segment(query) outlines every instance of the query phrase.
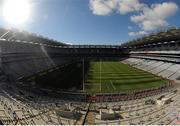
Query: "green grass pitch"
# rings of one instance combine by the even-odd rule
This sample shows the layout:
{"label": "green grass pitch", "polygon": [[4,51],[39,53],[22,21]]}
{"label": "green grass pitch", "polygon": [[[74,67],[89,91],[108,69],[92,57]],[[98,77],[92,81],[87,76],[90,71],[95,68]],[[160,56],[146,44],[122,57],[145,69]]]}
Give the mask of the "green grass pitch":
{"label": "green grass pitch", "polygon": [[158,87],[166,83],[166,80],[163,80],[159,77],[149,73],[132,67],[126,64],[124,64],[120,62],[109,62],[104,61],[100,62],[91,62],[89,71],[85,78],[85,92],[92,93],[114,93],[131,91],[138,90],[146,89],[156,87]]}

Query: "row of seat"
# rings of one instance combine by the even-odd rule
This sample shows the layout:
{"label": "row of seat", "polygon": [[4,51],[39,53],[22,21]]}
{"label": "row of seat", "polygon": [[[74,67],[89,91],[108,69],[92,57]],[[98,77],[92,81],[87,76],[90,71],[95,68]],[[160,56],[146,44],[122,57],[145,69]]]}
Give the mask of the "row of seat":
{"label": "row of seat", "polygon": [[[58,101],[58,105],[54,100],[54,103],[48,103],[49,99],[46,99],[46,100],[42,97],[46,102],[42,103],[43,102],[28,102],[24,100],[18,100],[14,97],[6,95],[6,93],[2,92],[0,96],[0,119],[3,124],[7,124],[7,125],[11,124],[13,125],[18,124],[23,125],[21,124],[28,125],[41,125],[45,124],[56,125],[62,124],[67,125],[82,124],[87,110],[87,104],[81,104],[77,103],[77,104],[72,102]],[[74,118],[73,117],[73,120],[71,115],[75,115],[79,112],[80,118]],[[41,97],[40,95],[38,99],[42,98]],[[64,114],[59,114],[59,112],[63,113]]]}
{"label": "row of seat", "polygon": [[[108,113],[108,112],[111,107],[112,110],[113,106],[120,106],[120,110],[114,110],[114,112],[120,114],[122,118],[114,120],[101,120],[98,118],[95,119],[95,124],[106,124],[111,125],[116,124],[114,125],[124,124],[129,125],[134,124],[138,125],[145,124],[154,125],[159,124],[163,125],[168,124],[172,124],[174,119],[172,113],[176,113],[180,112],[180,101],[178,97],[180,96],[180,94],[175,94],[171,91],[167,92],[165,92],[161,94],[151,97],[137,100],[122,102],[113,103],[105,104],[96,104],[96,107],[99,106],[96,110],[98,111],[101,105],[105,107],[101,107],[102,114],[103,113]],[[162,96],[163,95],[166,97],[170,97],[174,100],[173,101],[172,103],[161,106],[157,105],[158,104],[150,105],[146,105],[145,102],[146,100],[151,99],[157,100],[158,98]],[[173,111],[172,108],[175,105],[177,105],[175,109]],[[98,117],[99,113],[96,113],[96,116]],[[174,123],[177,124],[179,123]]]}
{"label": "row of seat", "polygon": [[123,61],[124,62],[130,64],[133,66],[138,68],[152,73],[163,77],[166,78],[171,79],[169,80],[174,80],[178,82],[180,79],[180,64],[166,62],[153,60],[145,59],[138,59],[134,58],[130,58]]}

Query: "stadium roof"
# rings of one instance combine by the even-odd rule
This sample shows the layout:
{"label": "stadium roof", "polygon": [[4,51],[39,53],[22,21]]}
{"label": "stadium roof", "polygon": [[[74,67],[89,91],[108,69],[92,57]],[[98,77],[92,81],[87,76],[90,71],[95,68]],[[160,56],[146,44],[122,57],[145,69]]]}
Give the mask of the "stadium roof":
{"label": "stadium roof", "polygon": [[143,45],[154,44],[158,44],[166,42],[171,42],[175,41],[180,40],[180,28],[172,28],[174,29],[170,29],[166,31],[162,32],[155,33],[145,36],[141,38],[136,39],[123,44],[121,45],[124,47],[138,46]]}
{"label": "stadium roof", "polygon": [[67,44],[51,39],[43,37],[43,36],[38,35],[24,31],[20,31],[15,29],[10,29],[0,28],[0,39],[13,40],[18,40],[22,41],[33,42],[45,44],[50,44],[56,46],[58,46],[67,45]]}

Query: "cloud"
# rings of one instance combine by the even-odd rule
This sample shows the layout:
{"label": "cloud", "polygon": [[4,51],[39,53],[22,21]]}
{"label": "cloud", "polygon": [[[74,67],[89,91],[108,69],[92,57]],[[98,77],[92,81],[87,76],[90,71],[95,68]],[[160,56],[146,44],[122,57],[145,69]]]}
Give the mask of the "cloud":
{"label": "cloud", "polygon": [[114,11],[116,11],[120,13],[121,14],[126,14],[130,12],[137,11],[141,10],[145,5],[138,2],[140,1],[136,0],[90,0],[90,9],[92,10],[93,14],[98,15],[99,15],[103,16],[108,15]]}
{"label": "cloud", "polygon": [[120,14],[125,14],[136,11],[139,11],[147,5],[141,3],[137,0],[117,0],[117,6],[118,4],[117,9]]}
{"label": "cloud", "polygon": [[175,3],[169,2],[165,2],[161,4],[154,4],[150,6],[152,7],[149,7],[143,8],[142,12],[138,15],[135,15],[131,16],[131,21],[139,25],[142,30],[149,31],[155,30],[161,28],[168,26],[168,21],[167,23],[166,19],[175,14],[178,9],[178,7]]}
{"label": "cloud", "polygon": [[131,36],[142,36],[148,34],[148,32],[144,31],[141,31],[137,32],[129,32],[128,35]]}
{"label": "cloud", "polygon": [[128,30],[132,30],[134,28],[132,26],[128,26]]}
{"label": "cloud", "polygon": [[[173,2],[166,2],[153,4],[149,5],[142,3],[141,4],[139,0],[90,0],[90,8],[94,15],[104,16],[109,15],[113,12],[117,12],[118,14],[123,15],[130,13],[132,13],[131,17],[130,15],[130,20],[134,23],[138,25],[141,30],[138,32],[130,32],[129,35],[132,36],[142,34],[146,32],[146,33],[152,31],[163,28],[168,26],[169,24],[167,21],[167,19],[175,14],[179,8],[177,4]],[[127,28],[130,30],[131,30],[129,27]]]}
{"label": "cloud", "polygon": [[101,16],[110,14],[113,10],[115,7],[116,9],[116,1],[118,0],[90,0],[90,9],[92,10],[93,14],[97,15],[101,15]]}

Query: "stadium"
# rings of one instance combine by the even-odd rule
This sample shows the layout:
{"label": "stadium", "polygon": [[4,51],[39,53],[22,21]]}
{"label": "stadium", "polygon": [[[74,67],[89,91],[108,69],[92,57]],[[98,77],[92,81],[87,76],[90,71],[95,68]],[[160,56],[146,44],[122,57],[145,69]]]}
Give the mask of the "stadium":
{"label": "stadium", "polygon": [[[16,32],[16,37],[8,41],[8,35],[1,39],[1,124],[89,124],[148,124],[176,124],[176,119],[173,115],[174,113],[178,114],[180,110],[179,103],[179,85],[180,69],[178,52],[180,36],[180,29],[170,29],[167,31],[151,35],[140,39],[125,43],[120,46],[104,45],[69,45],[57,42],[38,36],[26,33],[20,33],[16,31],[10,31],[9,34]],[[1,29],[1,34],[6,32],[7,29]]]}
{"label": "stadium", "polygon": [[0,125],[179,125],[180,123],[180,59],[180,28],[176,27],[172,27],[167,29],[156,32],[119,44],[107,45],[109,44],[70,44],[61,42],[28,32],[14,29],[0,28]]}

